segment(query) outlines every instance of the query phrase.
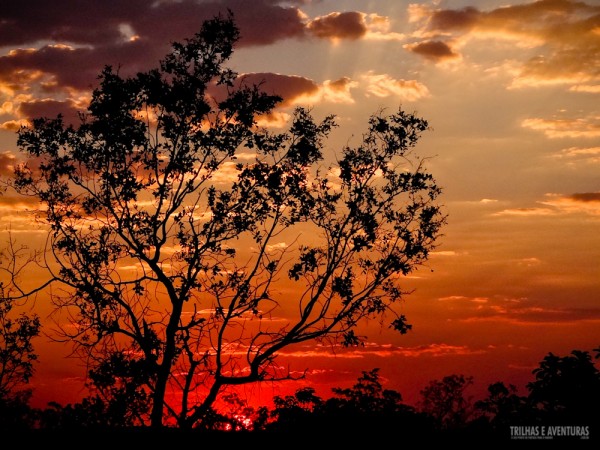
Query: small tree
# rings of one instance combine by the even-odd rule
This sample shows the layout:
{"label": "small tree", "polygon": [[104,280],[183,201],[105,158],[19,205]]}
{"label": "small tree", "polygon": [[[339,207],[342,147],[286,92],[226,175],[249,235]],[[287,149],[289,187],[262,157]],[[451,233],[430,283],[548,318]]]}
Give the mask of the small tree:
{"label": "small tree", "polygon": [[[151,398],[150,424],[159,427],[172,417],[182,427],[192,427],[200,421],[226,387],[252,382],[292,378],[275,363],[276,356],[284,347],[310,340],[331,339],[346,345],[357,345],[362,339],[353,332],[362,318],[389,315],[390,326],[403,334],[411,327],[394,306],[404,297],[399,281],[427,260],[445,220],[436,201],[441,191],[413,149],[428,122],[401,110],[391,116],[373,115],[360,145],[343,149],[336,162],[327,163],[322,148],[336,121],[332,115],[317,123],[306,109],[296,109],[288,132],[276,133],[256,125],[258,116],[267,116],[281,99],[263,92],[224,66],[239,35],[232,16],[208,20],[193,38],[176,44],[157,68],[126,79],[106,66],[88,109],[77,126],[64,124],[62,118],[40,118],[19,131],[18,146],[37,162],[17,167],[14,185],[18,192],[35,197],[44,205],[39,214],[50,226],[48,272],[64,289],[52,291],[53,302],[74,320],[61,331],[94,367],[116,360],[144,366],[145,376],[136,378]],[[275,311],[288,318],[286,324],[269,319]],[[287,295],[277,291],[285,283]]]}

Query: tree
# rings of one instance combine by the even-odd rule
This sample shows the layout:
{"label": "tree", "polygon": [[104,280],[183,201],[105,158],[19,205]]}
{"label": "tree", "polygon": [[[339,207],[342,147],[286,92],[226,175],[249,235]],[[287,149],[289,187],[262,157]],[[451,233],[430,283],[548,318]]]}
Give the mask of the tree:
{"label": "tree", "polygon": [[305,387],[297,390],[294,395],[288,395],[284,397],[276,396],[273,398],[274,408],[269,414],[272,421],[266,425],[268,429],[274,429],[277,431],[290,431],[295,430],[310,429],[314,430],[319,424],[323,425],[322,409],[323,403],[323,399],[316,395],[315,389],[311,387]]}
{"label": "tree", "polygon": [[536,379],[526,385],[529,392],[528,401],[544,422],[553,421],[560,424],[569,423],[574,424],[597,423],[600,418],[600,372],[593,362],[589,351],[573,350],[570,355],[560,357],[550,352],[543,359],[533,373]]}
{"label": "tree", "polygon": [[384,389],[379,377],[379,369],[375,368],[370,371],[364,371],[351,388],[332,388],[334,396],[327,400],[321,408],[325,423],[336,428],[341,431],[350,427],[355,433],[370,432],[397,432],[404,430],[416,433],[430,428],[426,417],[418,413],[411,407],[403,403],[401,392],[389,389]]}
{"label": "tree", "polygon": [[[46,263],[51,282],[63,288],[52,290],[52,302],[72,321],[61,328],[61,337],[72,342],[94,369],[115,361],[143,368],[145,375],[135,378],[151,400],[150,423],[157,428],[172,420],[182,427],[195,427],[226,388],[252,382],[292,378],[274,362],[282,348],[310,340],[328,340],[357,346],[363,338],[354,332],[363,317],[387,317],[392,328],[404,334],[411,326],[394,308],[403,297],[400,280],[428,260],[445,220],[437,201],[441,191],[413,149],[429,123],[403,110],[387,116],[381,112],[372,116],[359,146],[346,146],[334,162],[323,154],[324,141],[336,124],[333,115],[316,122],[308,109],[296,108],[288,132],[278,133],[256,124],[260,116],[267,117],[282,98],[265,93],[225,66],[240,35],[231,15],[207,20],[193,38],[175,44],[157,68],[126,78],[109,66],[103,69],[90,103],[79,124],[65,124],[62,118],[38,118],[18,132],[18,146],[32,161],[16,168],[13,186],[20,194],[34,196],[43,206],[38,213],[50,228]],[[281,310],[290,319],[282,326],[269,318]],[[278,293],[283,282],[294,295]]]}
{"label": "tree", "polygon": [[438,425],[441,429],[457,429],[466,425],[471,413],[471,399],[465,396],[465,391],[473,382],[473,378],[462,375],[453,374],[446,376],[441,380],[436,380],[430,381],[426,387],[421,391],[421,400],[420,405],[421,411],[431,416],[437,421]]}
{"label": "tree", "polygon": [[356,384],[349,388],[333,388],[333,392],[336,396],[329,401],[334,404],[336,408],[349,408],[361,414],[372,413],[392,413],[404,407],[401,394],[397,391],[384,389],[379,379],[379,369],[375,368],[368,372],[363,371]]}
{"label": "tree", "polygon": [[[28,403],[31,396],[31,390],[25,388],[33,374],[38,357],[33,348],[32,340],[39,335],[41,324],[38,316],[24,313],[15,316],[16,299],[20,293],[13,293],[15,277],[11,277],[12,281],[7,284],[0,282],[0,429],[11,429],[28,424],[32,420],[31,413]],[[6,251],[1,253],[0,271],[5,271],[14,275],[19,273],[27,264],[20,264],[24,248],[15,249],[13,241]]]}
{"label": "tree", "polygon": [[345,436],[356,435],[390,433],[400,435],[405,432],[410,432],[415,434],[430,433],[434,430],[432,420],[412,407],[403,403],[401,394],[394,390],[384,389],[379,377],[379,369],[375,368],[370,371],[364,371],[355,384],[349,388],[336,387],[332,389],[334,395],[326,400],[316,396],[313,388],[307,387],[297,390],[294,396],[274,397],[275,408],[270,413],[272,421],[266,425],[266,430],[299,432],[306,430],[323,434],[329,432],[338,437],[342,432]]}
{"label": "tree", "polygon": [[505,432],[507,427],[522,424],[526,425],[532,422],[532,415],[525,398],[521,396],[517,395],[517,387],[511,384],[507,385],[502,382],[497,382],[488,386],[488,396],[481,400],[475,402],[475,409],[482,414],[482,417],[488,420],[493,429],[499,432]]}

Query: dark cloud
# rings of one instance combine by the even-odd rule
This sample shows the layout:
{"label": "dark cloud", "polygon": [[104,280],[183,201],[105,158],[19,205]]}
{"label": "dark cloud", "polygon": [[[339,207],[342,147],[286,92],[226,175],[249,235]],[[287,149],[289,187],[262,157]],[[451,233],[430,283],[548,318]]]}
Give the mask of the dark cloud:
{"label": "dark cloud", "polygon": [[574,201],[581,202],[600,202],[600,192],[595,192],[591,193],[578,193],[572,194],[569,198]]}
{"label": "dark cloud", "polygon": [[[108,0],[100,2],[89,0],[59,0],[51,2],[32,0],[27,2],[7,2],[0,14],[0,47],[15,49],[0,57],[0,84],[5,90],[37,96],[41,93],[71,95],[73,90],[89,91],[97,86],[98,75],[105,65],[113,66],[124,77],[157,66],[160,60],[169,50],[171,43],[194,36],[205,20],[231,11],[242,35],[237,46],[268,45],[283,39],[314,36],[324,38],[332,37],[354,39],[367,32],[363,13],[353,12],[335,13],[309,21],[299,8],[307,0],[291,0],[284,3],[277,0],[253,0],[250,7],[248,0]],[[306,80],[290,79],[283,83],[271,76],[269,84],[287,99],[307,90],[317,89]],[[5,127],[16,126],[17,121],[5,122]]]}
{"label": "dark cloud", "polygon": [[94,47],[125,42],[134,35],[140,38],[161,44],[191,36],[198,31],[204,20],[232,11],[242,34],[240,45],[269,44],[281,39],[304,35],[305,26],[302,14],[296,5],[304,1],[285,2],[288,6],[282,6],[279,2],[271,0],[253,0],[250,8],[247,0],[226,0],[196,1],[190,0],[153,2],[146,0],[105,0],[101,2],[90,0],[59,0],[51,2],[38,0],[30,0],[26,2],[10,2],[3,6],[0,24],[0,46],[21,46],[43,41],[61,42],[76,45],[89,45]]}
{"label": "dark cloud", "polygon": [[[244,85],[250,87],[255,85],[260,86],[260,90],[270,95],[276,95],[282,98],[282,102],[278,105],[283,107],[288,106],[294,102],[294,100],[304,95],[314,94],[319,90],[319,86],[312,80],[303,77],[278,74],[274,73],[247,73],[239,76],[236,82],[237,87]],[[226,96],[226,87],[213,85],[209,91],[209,95],[213,97],[217,101],[223,100]]]}
{"label": "dark cloud", "polygon": [[447,30],[467,30],[474,26],[481,14],[475,7],[467,7],[460,10],[439,10],[434,12],[431,17],[430,26],[433,29],[442,31]]}
{"label": "dark cloud", "polygon": [[459,55],[452,50],[449,45],[441,41],[425,41],[417,44],[406,46],[412,52],[433,60],[453,59],[458,57]]}
{"label": "dark cloud", "polygon": [[46,40],[71,43],[100,45],[120,39],[122,35],[119,26],[139,14],[144,14],[153,3],[145,0],[104,0],[100,2],[92,0],[55,0],[51,2],[43,0],[29,0],[25,2],[19,1],[3,2],[0,25],[0,46],[12,46],[28,44]]}
{"label": "dark cloud", "polygon": [[311,21],[308,25],[308,29],[312,35],[321,38],[334,38],[357,39],[365,35],[367,31],[367,27],[364,18],[364,14],[352,11],[353,12],[342,12],[344,13],[334,12],[325,16],[319,17]]}
{"label": "dark cloud", "polygon": [[144,42],[132,42],[134,43],[102,47],[97,49],[85,48],[74,48],[63,45],[48,45],[36,50],[14,50],[8,55],[0,57],[0,83],[14,86],[31,82],[32,78],[47,77],[57,88],[72,88],[86,90],[95,87],[101,68],[105,65],[111,65],[116,67],[123,66],[123,74],[132,73],[158,63],[160,57],[155,48],[148,45]]}
{"label": "dark cloud", "polygon": [[22,102],[18,108],[18,112],[21,117],[29,120],[34,118],[41,117],[53,119],[54,118],[61,114],[65,123],[70,124],[75,124],[79,122],[78,117],[79,119],[78,113],[79,109],[72,100],[61,101],[51,100],[40,100],[38,101]]}
{"label": "dark cloud", "polygon": [[583,308],[556,306],[546,302],[533,301],[526,299],[503,299],[473,298],[458,296],[441,299],[450,301],[452,310],[462,316],[461,320],[469,322],[480,321],[506,321],[523,324],[532,323],[568,323],[591,320],[596,321],[600,320],[600,308]]}
{"label": "dark cloud", "polygon": [[288,105],[293,102],[296,98],[306,95],[314,94],[318,91],[319,87],[314,81],[303,77],[286,75],[271,73],[251,73],[243,75],[239,80],[249,85],[260,85],[262,91],[273,95],[277,95],[283,98],[283,106]]}
{"label": "dark cloud", "polygon": [[342,91],[346,90],[348,85],[352,82],[350,78],[348,77],[343,77],[339,79],[331,82],[330,82],[329,86],[333,89],[337,91]]}

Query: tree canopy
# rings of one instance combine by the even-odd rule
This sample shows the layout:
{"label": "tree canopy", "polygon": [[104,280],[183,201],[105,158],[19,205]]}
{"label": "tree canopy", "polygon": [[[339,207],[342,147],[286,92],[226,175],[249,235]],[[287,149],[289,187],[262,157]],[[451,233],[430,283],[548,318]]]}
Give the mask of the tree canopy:
{"label": "tree canopy", "polygon": [[[188,429],[202,423],[217,398],[228,386],[293,377],[274,362],[283,348],[306,341],[326,339],[344,345],[358,345],[363,338],[355,333],[356,326],[366,317],[380,317],[402,334],[412,327],[396,307],[404,295],[401,279],[425,262],[435,245],[446,219],[437,200],[442,191],[414,149],[428,121],[402,110],[386,115],[383,110],[371,116],[361,141],[330,155],[324,152],[326,140],[337,123],[332,115],[317,122],[307,108],[297,108],[285,133],[259,125],[259,118],[267,119],[282,98],[264,92],[225,65],[240,34],[231,15],[207,20],[193,38],[175,44],[157,68],[127,78],[108,65],[102,72],[88,108],[76,124],[65,123],[62,117],[36,119],[18,132],[18,146],[31,159],[16,169],[13,188],[40,201],[38,215],[50,228],[44,263],[54,287],[50,295],[62,318],[61,333],[90,364],[90,384],[98,397],[130,409],[127,421],[159,427],[169,422]],[[270,320],[282,311],[286,322]]]}

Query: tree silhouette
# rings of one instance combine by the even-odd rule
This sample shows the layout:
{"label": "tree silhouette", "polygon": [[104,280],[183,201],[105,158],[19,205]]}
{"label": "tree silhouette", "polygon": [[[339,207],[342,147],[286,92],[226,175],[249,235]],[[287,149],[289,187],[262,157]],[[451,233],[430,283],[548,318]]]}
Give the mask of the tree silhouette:
{"label": "tree silhouette", "polygon": [[600,423],[600,371],[596,368],[588,351],[573,350],[570,355],[560,357],[550,352],[543,359],[533,373],[536,379],[527,385],[529,392],[528,400],[536,411],[542,420],[548,423],[595,424]]}
{"label": "tree silhouette", "polygon": [[310,387],[304,387],[296,391],[294,395],[289,395],[284,397],[276,396],[273,398],[274,408],[269,414],[271,421],[267,426],[267,428],[279,431],[284,431],[308,429],[314,429],[324,422],[322,422],[321,411],[324,401],[321,397],[317,396],[314,388]]}
{"label": "tree silhouette", "polygon": [[[77,125],[65,124],[61,118],[39,118],[19,131],[18,145],[32,160],[16,168],[13,186],[20,194],[33,196],[43,205],[38,214],[50,227],[46,264],[52,283],[61,286],[51,291],[61,338],[73,342],[75,351],[87,360],[100,394],[113,396],[114,404],[140,406],[149,401],[149,421],[155,428],[174,421],[181,427],[198,426],[225,388],[252,382],[293,378],[274,361],[282,348],[305,341],[325,339],[353,346],[363,339],[354,333],[362,318],[387,316],[391,327],[403,334],[411,327],[395,307],[404,295],[399,283],[403,277],[425,262],[446,220],[436,202],[441,191],[413,149],[428,122],[402,110],[390,115],[374,114],[358,147],[346,146],[338,156],[322,154],[325,140],[336,124],[332,115],[317,123],[306,108],[296,109],[288,131],[279,134],[257,125],[258,116],[268,117],[281,98],[265,93],[225,66],[239,34],[232,15],[206,20],[195,37],[174,45],[157,68],[126,79],[108,65],[102,72],[88,108]],[[289,320],[284,324],[269,319],[280,310]],[[286,295],[277,288],[286,285]]]}
{"label": "tree silhouette", "polygon": [[0,281],[0,429],[8,430],[31,425],[29,402],[32,390],[25,388],[34,373],[34,365],[39,357],[34,351],[32,340],[39,335],[41,325],[38,315],[29,315],[23,312],[15,315],[16,298],[20,296],[20,292],[14,292],[16,277],[31,261],[24,253],[27,248],[16,248],[12,239],[7,249],[0,253],[0,271],[10,273],[11,277],[7,285]]}
{"label": "tree silhouette", "polygon": [[515,426],[523,424],[531,424],[533,420],[533,415],[530,410],[527,398],[517,395],[517,387],[511,384],[507,386],[502,382],[497,382],[488,386],[488,396],[484,399],[475,402],[475,408],[490,424],[494,430],[505,433],[509,426]]}
{"label": "tree silhouette", "polygon": [[383,388],[379,374],[379,369],[376,368],[370,371],[364,371],[351,388],[332,388],[333,396],[325,400],[315,395],[315,389],[308,387],[300,389],[292,396],[274,397],[275,408],[269,413],[272,420],[267,426],[267,430],[301,432],[308,429],[312,432],[329,433],[337,436],[341,433],[347,435],[375,435],[383,433],[399,434],[403,432],[418,434],[433,432],[434,421],[414,408],[403,403],[401,394],[397,391]]}
{"label": "tree silhouette", "polygon": [[445,377],[440,380],[432,380],[428,384],[421,392],[421,396],[420,407],[421,411],[433,417],[436,421],[440,429],[456,429],[465,426],[472,413],[471,406],[471,401],[469,397],[465,397],[465,391],[473,382],[473,377],[466,377],[463,375],[453,374]]}

